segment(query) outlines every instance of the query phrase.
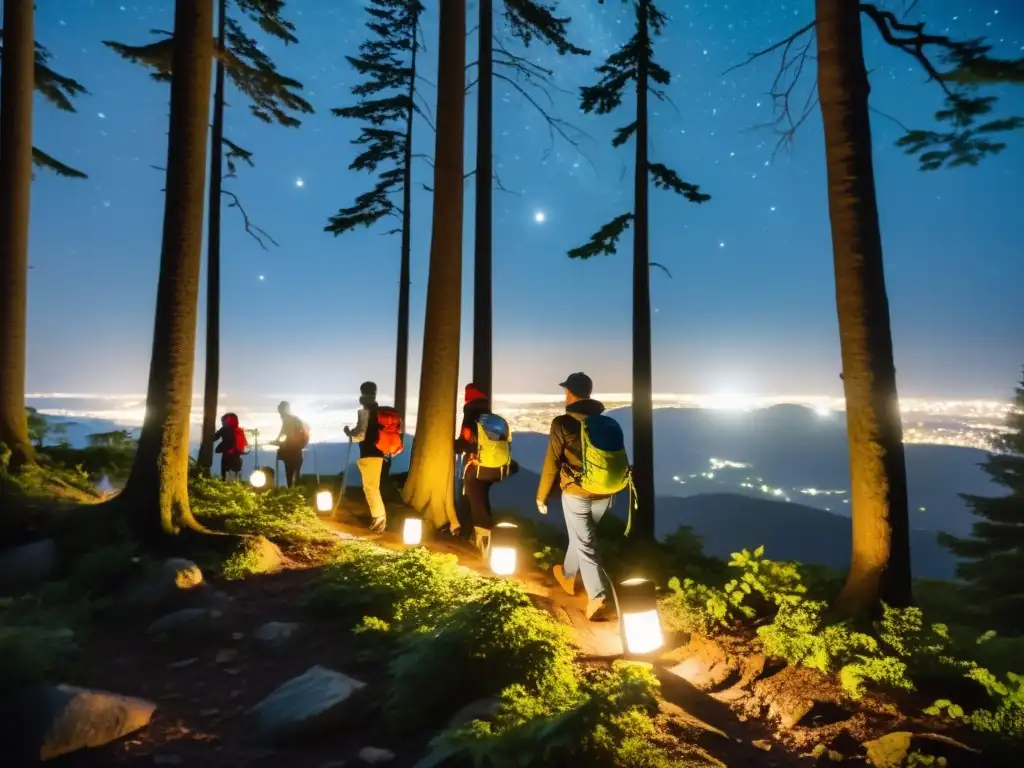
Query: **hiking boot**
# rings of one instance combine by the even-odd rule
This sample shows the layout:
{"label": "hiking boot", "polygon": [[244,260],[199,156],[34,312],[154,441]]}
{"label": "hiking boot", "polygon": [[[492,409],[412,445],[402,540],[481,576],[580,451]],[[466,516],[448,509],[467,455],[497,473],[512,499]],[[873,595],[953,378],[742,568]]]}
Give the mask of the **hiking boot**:
{"label": "hiking boot", "polygon": [[373,533],[383,533],[386,528],[386,519],[383,515],[379,517],[374,517],[370,525],[370,531]]}
{"label": "hiking boot", "polygon": [[488,555],[490,543],[491,535],[490,529],[474,527],[474,544],[479,551],[482,557],[486,560]]}
{"label": "hiking boot", "polygon": [[552,573],[556,581],[569,596],[574,596],[576,579],[575,575],[571,579],[567,577],[564,571],[564,567],[560,564],[553,565]]}
{"label": "hiking boot", "polygon": [[589,600],[585,613],[585,615],[588,621],[597,622],[609,620],[609,612],[607,607],[605,598],[602,597]]}

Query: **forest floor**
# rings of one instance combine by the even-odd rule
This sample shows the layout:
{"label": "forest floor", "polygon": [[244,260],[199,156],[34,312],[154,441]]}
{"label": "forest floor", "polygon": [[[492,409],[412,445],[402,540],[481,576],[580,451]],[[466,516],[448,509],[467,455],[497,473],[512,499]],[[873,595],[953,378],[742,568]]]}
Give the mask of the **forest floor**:
{"label": "forest floor", "polygon": [[[417,730],[412,736],[396,737],[377,708],[318,732],[318,737],[285,744],[256,740],[251,709],[283,685],[315,667],[340,672],[365,684],[370,691],[387,691],[394,681],[387,654],[366,654],[365,642],[335,617],[311,613],[305,604],[332,565],[330,556],[318,556],[316,547],[286,553],[275,571],[228,580],[204,573],[200,604],[208,617],[169,634],[152,631],[153,614],[114,611],[93,617],[79,639],[81,662],[67,681],[74,686],[142,699],[157,705],[147,726],[96,749],[81,750],[51,761],[56,766],[162,765],[315,768],[385,764],[401,767],[418,765],[439,730]],[[672,761],[637,764],[636,768],[821,766],[986,765],[977,753],[935,732],[935,722],[903,716],[894,701],[870,695],[854,703],[844,696],[836,681],[806,668],[773,663],[745,640],[720,636],[714,640],[669,633],[664,650],[651,664],[660,686],[652,738]],[[567,596],[549,576],[527,563],[515,577],[533,604],[570,630],[582,666],[608,670],[623,655],[617,620],[589,623],[584,616],[585,595]],[[365,522],[365,503],[345,499],[342,512],[305,523],[339,546],[369,542],[384,549],[406,551],[398,533],[369,534]],[[441,534],[423,541],[431,552],[455,556],[463,569],[488,578],[490,573],[470,543]],[[283,644],[269,644],[261,633],[269,623],[295,627]],[[437,685],[446,686],[462,673],[457,664],[436,671]],[[911,762],[914,753],[948,762]]]}

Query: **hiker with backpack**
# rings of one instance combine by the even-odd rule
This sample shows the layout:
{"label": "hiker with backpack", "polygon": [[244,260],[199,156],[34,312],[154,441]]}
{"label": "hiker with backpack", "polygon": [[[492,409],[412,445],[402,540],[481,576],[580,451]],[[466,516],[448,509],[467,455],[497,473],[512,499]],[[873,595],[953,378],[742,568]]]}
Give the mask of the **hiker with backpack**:
{"label": "hiker with backpack", "polygon": [[291,413],[290,404],[286,401],[282,401],[277,408],[282,421],[281,429],[277,438],[268,444],[277,447],[277,461],[283,463],[285,471],[286,483],[289,488],[295,486],[299,480],[301,467],[303,460],[303,450],[308,446],[310,435],[308,426],[299,418]]}
{"label": "hiker with backpack", "polygon": [[214,451],[221,454],[221,476],[222,480],[238,481],[242,468],[243,456],[247,451],[248,445],[244,430],[239,425],[239,419],[235,413],[227,413],[222,416],[221,427],[214,435],[214,441],[220,441]]}
{"label": "hiker with backpack", "polygon": [[491,486],[518,472],[518,463],[511,458],[511,431],[506,420],[492,412],[489,397],[473,383],[466,385],[462,424],[459,435],[455,442],[455,453],[463,456],[462,483],[462,494],[467,500],[474,532],[474,543],[485,557],[487,553],[493,521],[489,495]]}
{"label": "hiker with backpack", "polygon": [[386,511],[380,488],[385,461],[389,461],[403,451],[403,428],[402,419],[394,408],[379,406],[376,400],[377,388],[375,382],[364,382],[360,387],[359,409],[356,428],[345,427],[344,431],[351,441],[359,444],[359,458],[356,463],[361,477],[364,494],[371,513],[371,532],[382,533],[386,527]]}
{"label": "hiker with backpack", "polygon": [[609,618],[609,607],[606,603],[607,587],[602,576],[597,539],[597,525],[610,507],[616,493],[631,486],[630,468],[621,428],[615,420],[605,414],[603,404],[592,398],[593,382],[584,372],[570,374],[561,385],[565,393],[566,410],[552,421],[547,451],[536,497],[538,512],[547,515],[547,502],[557,478],[561,492],[561,500],[569,539],[564,564],[553,566],[553,577],[568,595],[575,595],[577,575],[581,576],[589,600],[585,611],[588,621],[600,621]]}

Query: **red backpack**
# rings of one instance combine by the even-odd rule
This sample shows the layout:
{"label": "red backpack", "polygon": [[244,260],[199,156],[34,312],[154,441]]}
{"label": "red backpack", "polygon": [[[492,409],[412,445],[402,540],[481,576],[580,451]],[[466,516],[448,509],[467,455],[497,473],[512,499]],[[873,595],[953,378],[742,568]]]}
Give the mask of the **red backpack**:
{"label": "red backpack", "polygon": [[234,431],[235,433],[235,451],[239,454],[245,454],[248,448],[248,444],[245,430],[240,427],[235,427]]}
{"label": "red backpack", "polygon": [[402,420],[399,414],[393,407],[378,407],[377,412],[377,437],[374,447],[388,458],[401,454],[403,450],[403,429]]}

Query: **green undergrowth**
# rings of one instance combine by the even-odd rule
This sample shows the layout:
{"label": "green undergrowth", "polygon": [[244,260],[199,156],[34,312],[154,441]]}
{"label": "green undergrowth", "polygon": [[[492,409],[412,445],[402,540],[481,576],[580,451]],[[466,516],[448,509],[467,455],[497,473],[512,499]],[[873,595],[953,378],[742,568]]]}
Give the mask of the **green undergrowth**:
{"label": "green undergrowth", "polygon": [[834,587],[829,574],[805,569],[797,564],[768,560],[761,547],[732,554],[727,577],[705,584],[690,578],[669,580],[668,593],[661,600],[661,609],[666,628],[709,636],[723,634],[756,635],[766,656],[835,676],[845,694],[856,701],[872,690],[896,694],[915,692],[918,698],[946,691],[963,697],[959,704],[951,697],[941,698],[924,712],[958,721],[984,734],[1015,740],[1024,739],[1024,678],[1015,675],[1009,664],[1022,665],[1019,638],[997,638],[993,632],[971,636],[962,630],[953,632],[947,624],[926,622],[922,609],[884,607],[881,619],[865,626],[831,619],[823,595]]}
{"label": "green undergrowth", "polygon": [[[246,535],[261,535],[279,546],[291,558],[306,562],[318,562],[329,556],[337,544],[337,537],[320,520],[303,489],[275,488],[262,492],[256,492],[246,484],[225,482],[193,473],[189,479],[189,492],[192,511],[198,522],[214,530]],[[254,554],[243,549],[223,564],[223,575],[233,578],[243,577],[253,572],[246,563],[255,562]]]}
{"label": "green undergrowth", "polygon": [[420,766],[455,765],[494,766],[562,766],[569,757],[583,764],[613,768],[666,768],[677,765],[654,740],[657,682],[645,665],[622,664],[609,671],[588,670],[578,665],[569,630],[534,605],[517,582],[483,578],[458,565],[454,557],[416,548],[392,552],[361,541],[341,545],[335,562],[326,567],[306,606],[317,615],[338,620],[386,657],[391,683],[383,709],[390,727],[398,733],[428,732],[446,723],[463,705],[496,696],[500,705],[494,720],[452,724],[436,737]]}

